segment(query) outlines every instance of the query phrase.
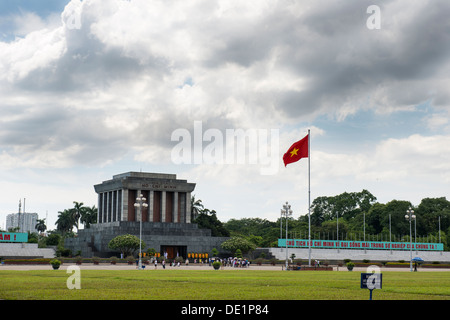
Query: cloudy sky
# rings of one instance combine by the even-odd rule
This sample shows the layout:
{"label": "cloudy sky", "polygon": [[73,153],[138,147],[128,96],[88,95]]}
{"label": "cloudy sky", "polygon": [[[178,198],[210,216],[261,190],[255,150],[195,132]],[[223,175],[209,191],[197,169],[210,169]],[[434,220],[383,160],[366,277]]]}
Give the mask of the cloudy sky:
{"label": "cloudy sky", "polygon": [[[6,215],[17,211],[19,199],[26,199],[26,211],[39,213],[41,219],[48,215],[50,229],[54,228],[57,212],[72,206],[73,200],[96,206],[97,199],[93,186],[117,174],[130,171],[176,173],[179,178],[197,183],[195,195],[224,222],[232,218],[259,217],[275,221],[279,216],[282,203],[290,201],[295,217],[308,213],[308,162],[306,158],[285,167],[281,158],[292,143],[303,138],[311,129],[311,202],[315,197],[369,189],[383,204],[393,199],[410,201],[417,206],[422,198],[449,196],[450,176],[450,3],[446,0],[337,1],[215,0],[173,1],[123,0],[0,1],[0,227],[4,227]],[[256,133],[258,142],[268,140],[266,145],[250,146],[233,161],[217,161],[228,147],[227,130]],[[173,136],[181,130],[192,135],[192,158],[199,150],[203,160],[180,164],[175,152],[185,140]],[[263,173],[268,161],[273,165],[270,173]],[[366,10],[372,5],[377,5],[380,12]]]}

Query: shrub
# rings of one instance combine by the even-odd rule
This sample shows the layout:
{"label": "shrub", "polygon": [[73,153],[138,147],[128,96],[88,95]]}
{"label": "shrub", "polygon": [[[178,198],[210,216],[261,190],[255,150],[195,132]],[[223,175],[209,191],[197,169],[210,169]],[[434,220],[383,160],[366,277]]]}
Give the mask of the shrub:
{"label": "shrub", "polygon": [[117,236],[111,240],[108,244],[108,247],[114,250],[118,250],[119,252],[123,253],[124,256],[128,256],[133,254],[133,253],[140,248],[140,244],[142,248],[145,248],[145,244],[144,242],[139,240],[139,238],[133,235],[127,234],[125,235],[121,235]]}
{"label": "shrub", "polygon": [[100,258],[98,257],[94,257],[96,256],[92,257],[92,262],[95,264],[99,264],[100,260]]}
{"label": "shrub", "polygon": [[217,260],[212,263],[214,264],[212,264],[214,269],[217,270],[221,267],[221,262]]}
{"label": "shrub", "polygon": [[352,271],[354,267],[354,263],[350,261],[351,262],[347,262],[346,264],[348,271]]}
{"label": "shrub", "polygon": [[50,262],[51,266],[52,264],[53,269],[59,269],[60,265],[61,265],[61,261],[57,259],[54,259],[50,260]]}
{"label": "shrub", "polygon": [[83,258],[81,256],[77,256],[75,260],[76,260],[76,264],[82,264]]}
{"label": "shrub", "polygon": [[72,255],[72,251],[71,249],[67,249],[61,246],[58,246],[58,248],[56,252],[56,256],[61,257],[70,257]]}
{"label": "shrub", "polygon": [[242,255],[242,253],[246,253],[254,250],[255,248],[255,244],[242,237],[236,236],[224,241],[221,245],[222,249],[223,249],[230,252],[234,255],[237,256],[237,250],[239,249]]}
{"label": "shrub", "polygon": [[127,256],[126,259],[128,262],[128,264],[131,264],[137,260],[132,256],[130,255],[131,256]]}
{"label": "shrub", "polygon": [[155,256],[156,252],[157,251],[153,248],[148,248],[150,249],[146,249],[148,250],[146,251],[149,256],[151,257]]}
{"label": "shrub", "polygon": [[182,256],[178,256],[174,259],[176,263],[182,263],[184,260]]}

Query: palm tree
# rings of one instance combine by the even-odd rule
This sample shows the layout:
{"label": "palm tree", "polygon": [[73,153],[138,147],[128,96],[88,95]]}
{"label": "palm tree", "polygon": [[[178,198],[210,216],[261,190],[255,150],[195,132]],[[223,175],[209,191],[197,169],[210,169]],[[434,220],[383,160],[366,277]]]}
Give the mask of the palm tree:
{"label": "palm tree", "polygon": [[73,209],[66,209],[63,211],[59,211],[58,214],[58,218],[56,222],[57,229],[59,232],[60,230],[63,235],[68,232],[71,232],[75,224],[74,217],[72,210]]}
{"label": "palm tree", "polygon": [[194,194],[191,198],[191,221],[195,220],[200,213],[204,210],[204,207],[202,203],[202,200],[195,200],[195,196]]}
{"label": "palm tree", "polygon": [[37,231],[42,233],[43,231],[44,233],[47,228],[45,224],[45,219],[37,219],[37,223],[35,227]]}
{"label": "palm tree", "polygon": [[97,208],[94,206],[90,207],[84,207],[80,220],[81,223],[83,223],[85,228],[90,228],[90,225],[97,222]]}
{"label": "palm tree", "polygon": [[79,202],[73,201],[74,205],[74,207],[72,210],[73,217],[77,231],[78,233],[79,225],[79,221],[83,214],[85,210],[85,207],[83,207],[83,202]]}

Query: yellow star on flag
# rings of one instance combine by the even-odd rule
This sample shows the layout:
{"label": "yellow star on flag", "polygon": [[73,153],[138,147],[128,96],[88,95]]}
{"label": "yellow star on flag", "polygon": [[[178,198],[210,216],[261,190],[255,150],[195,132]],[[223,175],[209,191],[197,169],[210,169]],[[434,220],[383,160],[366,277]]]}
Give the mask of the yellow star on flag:
{"label": "yellow star on flag", "polygon": [[292,156],[297,155],[297,151],[300,149],[295,148],[289,153],[291,153],[291,157],[294,157]]}

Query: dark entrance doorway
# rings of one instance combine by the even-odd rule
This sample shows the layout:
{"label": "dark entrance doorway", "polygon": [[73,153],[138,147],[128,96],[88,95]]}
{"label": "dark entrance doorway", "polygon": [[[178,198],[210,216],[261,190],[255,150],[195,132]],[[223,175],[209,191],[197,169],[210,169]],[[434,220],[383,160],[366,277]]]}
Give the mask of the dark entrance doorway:
{"label": "dark entrance doorway", "polygon": [[183,259],[187,259],[187,246],[174,246],[162,245],[161,248],[161,252],[160,252],[162,257],[166,257],[168,259],[173,259],[177,257],[178,256],[183,257]]}

